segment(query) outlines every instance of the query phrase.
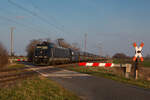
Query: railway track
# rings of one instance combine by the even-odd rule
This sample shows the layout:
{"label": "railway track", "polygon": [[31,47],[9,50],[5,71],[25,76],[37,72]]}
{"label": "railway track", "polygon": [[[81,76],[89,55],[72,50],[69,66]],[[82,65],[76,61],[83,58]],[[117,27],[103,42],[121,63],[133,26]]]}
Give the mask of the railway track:
{"label": "railway track", "polygon": [[37,73],[35,71],[27,70],[29,68],[25,67],[23,68],[19,68],[5,69],[0,70],[0,87],[7,87],[11,86],[15,84],[19,81],[29,78],[35,75],[37,75]]}

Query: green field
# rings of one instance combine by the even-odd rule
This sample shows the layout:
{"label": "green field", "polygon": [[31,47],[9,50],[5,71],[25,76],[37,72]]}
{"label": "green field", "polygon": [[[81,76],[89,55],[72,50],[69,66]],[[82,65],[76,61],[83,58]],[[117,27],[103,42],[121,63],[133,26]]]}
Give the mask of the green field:
{"label": "green field", "polygon": [[[128,63],[132,64],[135,63],[131,60],[133,59],[113,59],[113,63],[119,64],[117,63],[121,64],[119,63],[123,64]],[[143,62],[139,62],[139,65],[142,67],[150,67],[150,59],[145,59]]]}
{"label": "green field", "polygon": [[144,67],[150,67],[150,60],[146,59],[140,64]]}

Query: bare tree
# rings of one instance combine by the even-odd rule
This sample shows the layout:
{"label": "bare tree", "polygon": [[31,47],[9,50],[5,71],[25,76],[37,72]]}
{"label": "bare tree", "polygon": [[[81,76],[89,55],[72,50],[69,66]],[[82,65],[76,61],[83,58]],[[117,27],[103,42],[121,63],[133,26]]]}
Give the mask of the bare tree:
{"label": "bare tree", "polygon": [[71,48],[76,51],[79,51],[80,49],[79,44],[77,43],[72,43],[72,44]]}
{"label": "bare tree", "polygon": [[115,54],[114,54],[113,58],[117,58],[122,59],[129,58],[123,53],[117,53]]}
{"label": "bare tree", "polygon": [[8,62],[8,52],[7,51],[1,43],[0,44],[0,68],[3,68]]}
{"label": "bare tree", "polygon": [[64,48],[70,48],[72,46],[70,44],[66,42],[63,38],[59,38],[58,40],[57,38],[58,45]]}
{"label": "bare tree", "polygon": [[72,46],[71,43],[66,42],[63,38],[59,38],[58,40],[57,38],[58,45],[64,48],[70,48],[77,51],[80,50],[78,43],[72,43]]}
{"label": "bare tree", "polygon": [[147,59],[150,59],[150,54],[148,54],[144,57]]}
{"label": "bare tree", "polygon": [[49,43],[52,42],[50,38],[46,38],[45,40]]}
{"label": "bare tree", "polygon": [[42,42],[42,39],[36,39],[38,40],[35,39],[33,40],[31,40],[29,44],[28,44],[26,48],[27,56],[29,61],[32,61],[33,59],[35,48],[36,45]]}

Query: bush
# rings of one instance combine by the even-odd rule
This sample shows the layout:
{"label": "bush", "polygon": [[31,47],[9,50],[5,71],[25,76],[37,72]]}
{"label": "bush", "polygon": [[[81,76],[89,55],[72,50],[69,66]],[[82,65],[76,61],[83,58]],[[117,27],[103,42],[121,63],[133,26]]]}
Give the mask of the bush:
{"label": "bush", "polygon": [[1,43],[0,44],[0,69],[4,67],[8,62],[8,52],[7,51]]}
{"label": "bush", "polygon": [[123,53],[117,53],[115,54],[114,54],[113,58],[122,59],[124,59],[129,58]]}

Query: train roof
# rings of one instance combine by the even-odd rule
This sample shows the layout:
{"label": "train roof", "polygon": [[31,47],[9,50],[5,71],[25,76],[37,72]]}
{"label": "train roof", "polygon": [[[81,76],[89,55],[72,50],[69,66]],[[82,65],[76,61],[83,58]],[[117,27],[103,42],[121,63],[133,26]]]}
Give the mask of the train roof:
{"label": "train roof", "polygon": [[46,42],[42,42],[42,43],[35,45],[38,46],[48,46],[54,48],[52,47],[62,49],[66,49],[66,50],[70,48],[65,48],[58,46],[55,45],[57,44]]}

